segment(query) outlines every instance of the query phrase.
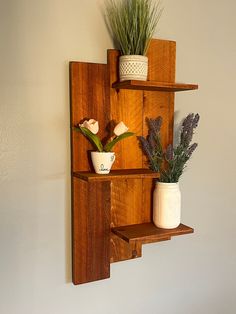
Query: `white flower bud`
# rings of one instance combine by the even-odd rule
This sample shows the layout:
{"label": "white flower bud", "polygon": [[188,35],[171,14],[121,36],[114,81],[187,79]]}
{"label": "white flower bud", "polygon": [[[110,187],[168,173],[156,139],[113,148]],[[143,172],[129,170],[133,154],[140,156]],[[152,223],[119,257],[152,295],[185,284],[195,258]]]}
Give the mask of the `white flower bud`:
{"label": "white flower bud", "polygon": [[99,130],[99,128],[98,121],[94,120],[95,119],[91,119],[89,120],[85,120],[82,125],[81,123],[80,126],[86,128],[92,132],[93,134],[97,134]]}
{"label": "white flower bud", "polygon": [[114,134],[117,136],[119,136],[128,131],[128,128],[123,122],[122,120],[120,123],[118,123],[114,129]]}

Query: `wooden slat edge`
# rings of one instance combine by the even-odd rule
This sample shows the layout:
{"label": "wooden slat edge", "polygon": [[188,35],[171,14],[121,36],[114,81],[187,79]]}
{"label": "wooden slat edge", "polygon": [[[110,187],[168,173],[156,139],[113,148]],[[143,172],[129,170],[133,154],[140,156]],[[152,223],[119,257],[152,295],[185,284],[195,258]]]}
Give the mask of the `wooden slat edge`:
{"label": "wooden slat edge", "polygon": [[72,174],[73,176],[85,181],[89,182],[100,181],[107,181],[125,179],[135,179],[154,178],[158,178],[159,176],[159,174],[154,172],[146,172],[145,174],[145,169],[143,169],[144,171],[144,173],[128,173],[128,168],[127,170],[127,174],[120,174],[112,173],[105,175],[102,174],[100,175],[94,173],[86,172],[73,172]]}
{"label": "wooden slat edge", "polygon": [[[112,228],[112,232],[121,238],[125,241],[129,243],[135,242],[148,243],[158,242],[160,241],[169,240],[171,237],[176,236],[193,233],[194,229],[183,224],[180,224],[177,228],[171,229],[163,229],[163,234],[155,234],[139,236],[131,238],[125,235],[124,230],[120,231],[120,229],[127,229],[130,227],[134,227],[135,225],[122,226],[114,228]],[[148,224],[144,224],[142,225],[147,225]],[[139,226],[138,224],[137,227]]]}
{"label": "wooden slat edge", "polygon": [[198,89],[198,84],[178,83],[174,83],[150,81],[134,81],[130,80],[132,81],[127,81],[112,83],[112,87],[116,89],[129,89],[158,91],[167,92],[174,92],[183,91],[194,90]]}

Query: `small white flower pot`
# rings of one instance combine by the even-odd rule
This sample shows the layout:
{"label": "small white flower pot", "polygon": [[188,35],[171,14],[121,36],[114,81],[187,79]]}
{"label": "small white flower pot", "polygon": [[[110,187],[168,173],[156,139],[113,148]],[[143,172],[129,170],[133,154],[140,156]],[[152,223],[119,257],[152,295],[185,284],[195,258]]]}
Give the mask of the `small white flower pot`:
{"label": "small white flower pot", "polygon": [[148,70],[148,59],[146,56],[138,55],[123,55],[125,56],[120,56],[119,61],[119,73],[120,81],[129,80],[140,80],[145,81],[147,80]]}
{"label": "small white flower pot", "polygon": [[91,152],[91,157],[94,169],[97,174],[108,174],[110,171],[113,164],[115,160],[115,153],[113,152]]}
{"label": "small white flower pot", "polygon": [[156,226],[161,228],[170,229],[178,227],[180,223],[181,219],[181,194],[179,188],[179,183],[169,183],[157,182],[156,185],[153,196],[153,221]]}

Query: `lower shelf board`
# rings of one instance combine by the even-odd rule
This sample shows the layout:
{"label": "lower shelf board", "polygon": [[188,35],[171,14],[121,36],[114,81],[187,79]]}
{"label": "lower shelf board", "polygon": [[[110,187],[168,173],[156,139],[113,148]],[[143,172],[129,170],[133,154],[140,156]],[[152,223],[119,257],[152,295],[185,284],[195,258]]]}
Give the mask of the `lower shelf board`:
{"label": "lower shelf board", "polygon": [[164,229],[156,227],[153,223],[145,223],[141,224],[138,224],[123,226],[112,228],[112,232],[124,240],[129,243],[139,242],[142,244],[157,242],[161,241],[170,240],[172,236],[176,236],[186,234],[193,233],[194,229],[183,224],[180,224],[177,228],[171,229]]}

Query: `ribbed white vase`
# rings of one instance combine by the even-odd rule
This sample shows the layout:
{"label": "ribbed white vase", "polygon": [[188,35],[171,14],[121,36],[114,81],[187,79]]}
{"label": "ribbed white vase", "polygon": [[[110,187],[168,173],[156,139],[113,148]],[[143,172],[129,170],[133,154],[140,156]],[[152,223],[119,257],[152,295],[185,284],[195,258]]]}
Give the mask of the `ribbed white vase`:
{"label": "ribbed white vase", "polygon": [[123,55],[125,56],[120,56],[119,61],[119,73],[120,81],[129,80],[140,80],[145,81],[147,80],[148,70],[148,59],[146,56],[140,55]]}
{"label": "ribbed white vase", "polygon": [[153,221],[156,226],[161,228],[170,229],[178,227],[180,223],[181,219],[181,195],[178,183],[169,183],[157,182],[155,188],[153,196]]}

